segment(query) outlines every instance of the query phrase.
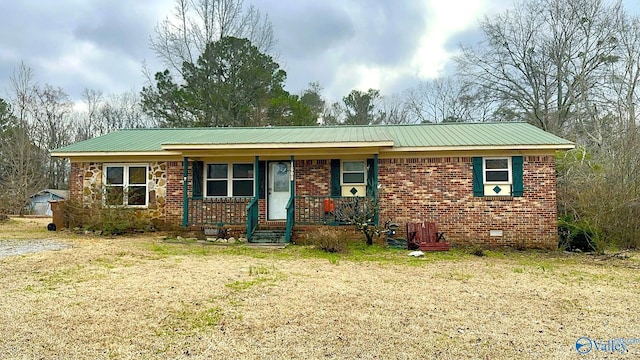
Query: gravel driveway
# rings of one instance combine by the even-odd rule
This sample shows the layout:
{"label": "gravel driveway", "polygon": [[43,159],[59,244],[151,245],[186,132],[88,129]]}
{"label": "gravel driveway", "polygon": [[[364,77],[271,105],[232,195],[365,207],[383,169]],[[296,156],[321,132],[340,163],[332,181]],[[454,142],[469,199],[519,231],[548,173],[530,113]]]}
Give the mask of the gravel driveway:
{"label": "gravel driveway", "polygon": [[16,255],[21,255],[43,251],[58,250],[68,248],[70,247],[70,245],[53,240],[46,239],[42,240],[4,240],[0,241],[0,258]]}

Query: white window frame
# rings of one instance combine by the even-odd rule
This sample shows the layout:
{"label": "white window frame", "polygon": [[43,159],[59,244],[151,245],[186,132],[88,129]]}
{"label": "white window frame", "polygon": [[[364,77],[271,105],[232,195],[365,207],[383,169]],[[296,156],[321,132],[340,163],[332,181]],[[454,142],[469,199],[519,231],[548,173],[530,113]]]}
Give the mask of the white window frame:
{"label": "white window frame", "polygon": [[[341,162],[340,181],[341,186],[347,185],[349,186],[362,185],[366,185],[367,183],[367,175],[368,171],[367,166],[367,161],[365,160],[342,160]],[[364,174],[363,178],[363,182],[359,183],[345,183],[344,180],[344,174],[348,174],[349,173],[362,173]],[[363,170],[361,171],[346,171],[344,165],[346,163],[353,163],[356,162],[362,162],[363,164]]]}
{"label": "white window frame", "polygon": [[[512,175],[512,161],[511,157],[482,157],[483,177],[483,184],[512,184],[513,180]],[[508,181],[487,181],[487,171],[507,171],[508,177]],[[504,169],[486,169],[486,160],[507,160],[507,168],[503,170]]]}
{"label": "white window frame", "polygon": [[[103,199],[102,201],[104,206],[135,208],[147,208],[149,204],[149,189],[148,184],[149,168],[149,164],[141,163],[107,163],[103,165],[102,173],[103,173],[102,182],[104,191],[103,192]],[[115,187],[120,185],[107,185],[107,168],[123,167],[123,182],[122,186],[123,190],[123,204],[118,205],[106,204],[107,196],[106,192],[108,187]],[[128,195],[126,189],[131,185],[145,187],[145,205],[132,205],[128,204]],[[145,179],[144,184],[129,184],[129,169],[132,167],[144,167],[145,171]]]}
{"label": "white window frame", "polygon": [[[203,188],[204,198],[214,198],[255,197],[255,171],[256,171],[254,163],[246,162],[229,163],[227,162],[213,162],[209,163],[205,163],[204,167],[203,176],[204,177],[203,184],[204,184]],[[218,181],[227,180],[227,196],[213,195],[208,195],[207,188],[208,190],[208,181],[214,181],[216,180],[220,180]],[[252,195],[234,196],[233,193],[233,184],[234,180],[237,181],[247,180],[251,180],[252,184],[251,188],[252,190]],[[253,175],[249,178],[233,178],[233,165],[251,165],[253,169]],[[223,179],[224,178],[208,178],[208,171],[209,165],[227,165],[227,177]]]}

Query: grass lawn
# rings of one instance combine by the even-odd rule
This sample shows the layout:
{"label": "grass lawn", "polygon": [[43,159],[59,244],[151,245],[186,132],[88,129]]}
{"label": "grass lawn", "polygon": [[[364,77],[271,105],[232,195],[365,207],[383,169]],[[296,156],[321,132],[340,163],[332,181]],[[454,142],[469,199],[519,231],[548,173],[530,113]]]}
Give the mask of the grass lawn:
{"label": "grass lawn", "polygon": [[422,258],[409,258],[406,251],[359,247],[344,255],[325,254],[307,246],[290,246],[285,249],[268,249],[233,246],[165,243],[160,234],[111,238],[45,232],[46,219],[15,219],[0,225],[0,240],[50,239],[70,244],[71,248],[0,258],[0,358],[279,358],[480,359],[559,359],[640,358],[640,343],[626,345],[626,352],[603,352],[594,347],[586,356],[576,352],[576,341],[584,336],[597,340],[640,338],[640,253],[632,252],[625,258],[556,253],[492,251],[482,258],[460,250],[428,254]]}

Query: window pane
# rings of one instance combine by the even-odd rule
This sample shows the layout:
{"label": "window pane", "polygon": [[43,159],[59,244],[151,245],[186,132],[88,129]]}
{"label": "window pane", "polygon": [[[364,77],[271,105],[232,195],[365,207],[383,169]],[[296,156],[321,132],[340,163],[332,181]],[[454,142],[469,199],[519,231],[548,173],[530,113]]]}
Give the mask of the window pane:
{"label": "window pane", "polygon": [[233,167],[233,178],[253,178],[253,164],[234,164]]}
{"label": "window pane", "polygon": [[108,205],[124,205],[123,192],[123,187],[121,186],[108,186],[104,189],[106,190],[105,197],[105,204]]}
{"label": "window pane", "polygon": [[233,183],[233,196],[253,196],[253,180],[234,180]]}
{"label": "window pane", "polygon": [[225,180],[208,180],[206,186],[206,196],[227,196],[227,181]]}
{"label": "window pane", "polygon": [[146,205],[146,186],[130,186],[127,193],[128,199],[127,198],[128,205]]}
{"label": "window pane", "polygon": [[486,159],[485,162],[485,168],[488,169],[508,169],[508,159]]}
{"label": "window pane", "polygon": [[508,171],[487,171],[486,174],[486,180],[487,182],[496,181],[505,182],[509,181],[509,176]]}
{"label": "window pane", "polygon": [[121,185],[125,182],[123,182],[124,178],[124,167],[107,167],[106,172],[106,182],[108,185],[111,184],[117,184]]}
{"label": "window pane", "polygon": [[226,164],[208,164],[207,167],[207,178],[212,179],[226,179],[228,176],[228,165]]}
{"label": "window pane", "polygon": [[365,166],[364,168],[364,163],[363,161],[353,162],[345,162],[347,161],[343,162],[343,170],[346,171],[360,171],[364,172]]}
{"label": "window pane", "polygon": [[344,174],[343,175],[343,183],[350,184],[360,184],[364,183],[364,173],[346,173]]}
{"label": "window pane", "polygon": [[146,167],[130,167],[129,170],[129,184],[145,184],[146,182]]}

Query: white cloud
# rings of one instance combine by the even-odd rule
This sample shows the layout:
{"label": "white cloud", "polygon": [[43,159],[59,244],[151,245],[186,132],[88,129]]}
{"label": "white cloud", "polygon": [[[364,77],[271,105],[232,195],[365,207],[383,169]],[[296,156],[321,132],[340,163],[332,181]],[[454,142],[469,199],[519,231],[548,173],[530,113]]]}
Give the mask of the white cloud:
{"label": "white cloud", "polygon": [[419,46],[411,62],[413,68],[417,69],[417,76],[420,78],[435,78],[442,72],[446,64],[455,54],[446,50],[445,46],[448,40],[456,34],[469,29],[477,25],[479,19],[479,15],[485,11],[487,6],[486,1],[447,0],[448,1],[436,0],[429,0],[429,7],[432,12],[427,23]]}

